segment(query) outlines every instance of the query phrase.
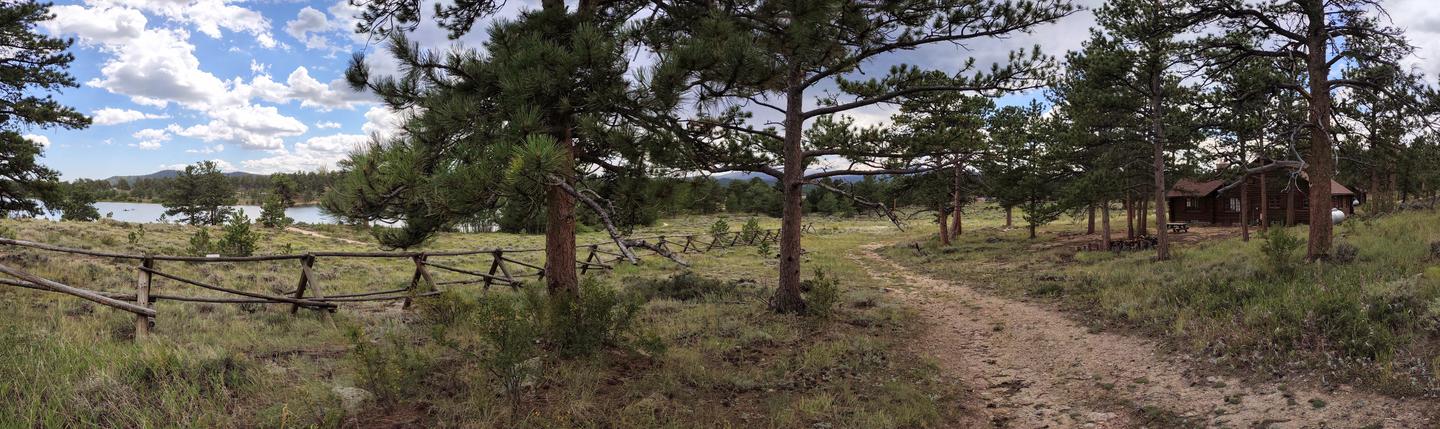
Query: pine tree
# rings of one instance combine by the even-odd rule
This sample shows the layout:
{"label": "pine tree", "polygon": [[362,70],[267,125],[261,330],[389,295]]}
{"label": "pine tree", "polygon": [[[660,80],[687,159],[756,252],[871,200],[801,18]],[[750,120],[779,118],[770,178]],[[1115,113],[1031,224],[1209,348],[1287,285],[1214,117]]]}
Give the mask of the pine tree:
{"label": "pine tree", "polygon": [[[1294,164],[1270,164],[1276,168],[1302,167],[1307,173],[1310,186],[1309,199],[1315,207],[1326,207],[1331,199],[1330,183],[1335,174],[1334,156],[1334,92],[1343,87],[1358,92],[1379,90],[1381,85],[1340,72],[1363,62],[1393,64],[1414,51],[1400,29],[1383,25],[1381,20],[1386,12],[1380,2],[1369,0],[1275,0],[1259,3],[1230,0],[1203,0],[1195,3],[1196,15],[1213,19],[1215,24],[1231,32],[1246,33],[1259,39],[1257,44],[1237,44],[1225,39],[1207,40],[1212,63],[1224,66],[1246,58],[1303,58],[1303,72],[1291,73],[1291,79],[1279,87],[1302,97],[1307,110],[1303,134],[1309,137],[1309,147],[1304,160]],[[1333,224],[1328,210],[1310,210],[1307,260],[1327,260],[1333,240]]]}
{"label": "pine tree", "polygon": [[225,222],[232,206],[237,203],[233,186],[214,161],[203,161],[188,166],[175,177],[173,188],[162,197],[162,204],[166,209],[165,216],[175,218],[179,221],[192,225],[217,225]]}
{"label": "pine tree", "polygon": [[[419,0],[355,0],[365,11],[358,30],[390,36],[390,52],[402,65],[402,76],[373,76],[363,57],[357,56],[346,75],[352,86],[376,93],[390,108],[411,114],[402,137],[375,143],[343,164],[345,176],[322,201],[325,209],[359,222],[404,220],[405,228],[376,232],[384,244],[401,247],[417,245],[441,229],[534,199],[543,191],[546,242],[547,288],[553,294],[574,295],[578,290],[575,248],[577,198],[605,217],[602,207],[580,191],[578,170],[589,167],[618,171],[626,167],[607,162],[616,153],[635,155],[651,143],[645,136],[628,133],[619,126],[621,116],[642,111],[626,78],[629,56],[619,34],[644,1],[581,1],[572,11],[563,1],[549,0],[511,20],[498,21],[489,27],[489,38],[479,50],[459,48],[445,52],[423,51],[404,36],[421,21]],[[454,39],[472,31],[478,21],[493,16],[504,2],[484,0],[464,0],[437,6],[434,18]]]}
{"label": "pine tree", "polygon": [[0,57],[0,218],[15,213],[38,215],[42,212],[39,201],[51,205],[61,202],[58,193],[58,173],[38,163],[36,159],[45,150],[41,145],[25,138],[20,131],[34,127],[76,129],[87,127],[91,121],[72,108],[61,104],[48,94],[78,85],[67,69],[74,56],[66,52],[74,40],[49,37],[35,31],[37,23],[51,19],[50,4],[26,0],[0,2],[0,51],[5,52]]}
{"label": "pine tree", "polygon": [[[806,123],[814,121],[818,133],[841,133],[854,123],[834,116],[864,107],[895,102],[900,97],[930,92],[998,92],[1037,86],[1040,72],[1051,63],[1037,52],[1012,54],[1009,62],[976,74],[973,58],[958,71],[927,71],[904,65],[894,66],[884,77],[855,79],[853,75],[863,67],[895,53],[933,45],[969,43],[1025,31],[1068,15],[1075,10],[1066,0],[864,2],[849,0],[782,1],[776,0],[692,0],[667,3],[664,15],[645,23],[646,43],[670,48],[655,72],[652,87],[665,94],[672,88],[695,88],[692,94],[699,102],[697,117],[679,124],[641,124],[652,127],[666,126],[676,134],[699,133],[683,147],[699,168],[715,172],[746,171],[768,174],[778,179],[783,197],[778,287],[771,306],[779,313],[801,313],[806,308],[801,292],[801,238],[804,186],[822,178],[846,175],[910,174],[928,171],[929,167],[895,161],[918,159],[899,148],[872,144],[873,130],[859,130],[856,138],[808,139]],[[725,99],[783,116],[779,129],[758,129],[748,124],[750,114],[737,107],[715,112],[707,110]],[[820,156],[838,156],[874,168],[842,169],[810,173],[805,169]],[[839,91],[809,100],[821,86],[833,85]]]}

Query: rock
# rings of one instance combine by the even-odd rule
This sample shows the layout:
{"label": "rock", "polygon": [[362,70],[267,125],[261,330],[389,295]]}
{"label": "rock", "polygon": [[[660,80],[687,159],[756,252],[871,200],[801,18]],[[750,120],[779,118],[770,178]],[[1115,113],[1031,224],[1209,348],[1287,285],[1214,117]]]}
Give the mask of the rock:
{"label": "rock", "polygon": [[339,398],[343,408],[347,414],[357,414],[367,403],[372,402],[375,398],[373,394],[366,390],[354,387],[342,386],[336,386],[331,391]]}

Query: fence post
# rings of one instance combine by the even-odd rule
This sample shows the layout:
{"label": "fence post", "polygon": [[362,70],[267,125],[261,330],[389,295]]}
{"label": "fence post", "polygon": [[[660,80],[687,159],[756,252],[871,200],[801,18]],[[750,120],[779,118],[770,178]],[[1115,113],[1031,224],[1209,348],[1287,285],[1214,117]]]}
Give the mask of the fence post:
{"label": "fence post", "polygon": [[693,235],[685,236],[686,240],[682,248],[682,253],[686,253],[692,250],[698,251],[698,248],[692,248],[693,239]]}
{"label": "fence post", "polygon": [[409,292],[407,298],[405,298],[402,305],[402,309],[408,309],[411,305],[413,300],[417,293],[417,289],[422,278],[422,272],[424,269],[424,262],[426,258],[422,255],[418,255],[412,256],[412,260],[415,266],[415,270],[412,276],[412,280],[409,286]]}
{"label": "fence post", "polygon": [[[311,285],[311,267],[313,266],[314,256],[307,254],[305,258],[302,258],[302,266],[301,275],[298,286],[294,295],[294,299],[303,299],[307,287]],[[301,304],[292,304],[291,315],[297,314]]]}
{"label": "fence post", "polygon": [[715,246],[717,242],[723,238],[723,235],[712,235],[712,238],[709,243],[708,243],[704,252],[708,252],[712,250]]}
{"label": "fence post", "polygon": [[[496,273],[500,266],[503,253],[500,249],[496,249],[492,251],[492,264],[489,269],[488,274],[492,276]],[[492,277],[485,277],[483,290],[487,291],[492,284]]]}
{"label": "fence post", "polygon": [[588,269],[591,263],[596,257],[597,245],[593,244],[589,246],[589,253],[585,261],[581,263],[580,274],[585,275],[588,271]]}
{"label": "fence post", "polygon": [[[154,259],[147,257],[142,260],[141,268],[137,277],[136,290],[136,304],[148,308],[150,307],[149,297],[153,281],[153,275],[145,269],[154,269]],[[149,334],[151,325],[153,319],[146,316],[137,314],[135,324],[135,338],[137,341],[145,337]]]}

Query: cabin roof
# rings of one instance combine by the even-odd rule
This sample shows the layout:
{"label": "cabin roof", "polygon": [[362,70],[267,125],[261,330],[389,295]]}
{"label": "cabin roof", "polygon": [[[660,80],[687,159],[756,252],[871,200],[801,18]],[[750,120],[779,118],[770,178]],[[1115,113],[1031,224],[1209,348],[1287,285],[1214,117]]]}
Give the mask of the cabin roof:
{"label": "cabin roof", "polygon": [[1213,192],[1225,184],[1222,180],[1214,180],[1202,182],[1198,182],[1190,179],[1180,179],[1168,193],[1166,197],[1199,197],[1207,195]]}
{"label": "cabin roof", "polygon": [[[1332,179],[1331,181],[1330,192],[1333,195],[1357,195],[1352,190]],[[1309,180],[1308,173],[1302,171],[1301,176],[1308,182]]]}

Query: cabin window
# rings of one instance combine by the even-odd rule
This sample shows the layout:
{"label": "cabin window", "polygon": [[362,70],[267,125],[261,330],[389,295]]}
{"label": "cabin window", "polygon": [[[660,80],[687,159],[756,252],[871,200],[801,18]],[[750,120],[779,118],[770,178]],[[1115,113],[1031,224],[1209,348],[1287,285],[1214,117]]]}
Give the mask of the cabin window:
{"label": "cabin window", "polygon": [[1198,198],[1185,198],[1185,208],[1190,209],[1194,208],[1198,208]]}
{"label": "cabin window", "polygon": [[1241,205],[1239,198],[1229,198],[1227,205],[1227,211],[1232,212],[1239,213],[1241,210],[1240,204]]}

